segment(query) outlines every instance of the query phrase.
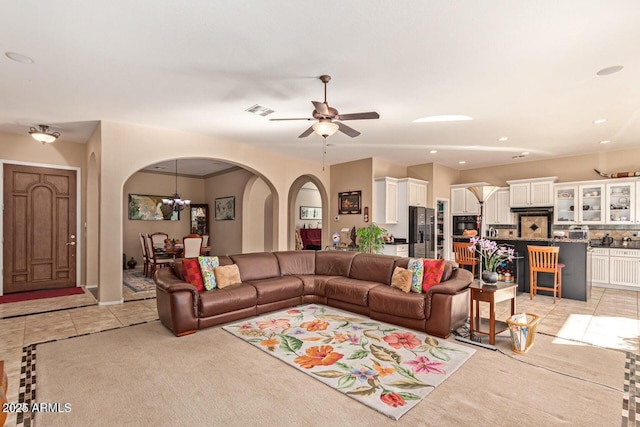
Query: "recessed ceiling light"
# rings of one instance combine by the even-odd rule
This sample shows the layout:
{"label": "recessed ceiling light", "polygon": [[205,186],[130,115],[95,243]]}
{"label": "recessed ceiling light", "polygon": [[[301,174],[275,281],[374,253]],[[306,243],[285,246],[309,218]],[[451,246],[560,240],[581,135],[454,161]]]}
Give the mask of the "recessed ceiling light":
{"label": "recessed ceiling light", "polygon": [[530,152],[526,151],[525,152],[521,152],[520,155],[525,156],[530,154]]}
{"label": "recessed ceiling light", "polygon": [[435,154],[439,151],[436,150],[430,150],[430,154]]}
{"label": "recessed ceiling light", "polygon": [[498,139],[499,142],[504,142],[508,140],[508,137],[501,137],[499,138]]}
{"label": "recessed ceiling light", "polygon": [[10,59],[14,61],[26,64],[33,64],[34,60],[31,58],[16,52],[6,52],[5,55],[6,56]]}
{"label": "recessed ceiling light", "polygon": [[466,164],[466,161],[462,160],[462,161],[457,162],[460,164]]}
{"label": "recessed ceiling light", "polygon": [[417,119],[413,121],[414,123],[437,122],[443,122],[462,121],[473,120],[473,118],[469,116],[463,115],[439,115],[435,116],[429,116]]}
{"label": "recessed ceiling light", "polygon": [[599,142],[601,143],[599,144],[607,144],[611,142],[610,140],[604,140]]}
{"label": "recessed ceiling light", "polygon": [[605,118],[601,119],[597,119],[592,122],[594,124],[601,124],[607,122],[607,119],[603,119]]}
{"label": "recessed ceiling light", "polygon": [[256,104],[245,110],[245,111],[262,116],[266,116],[270,114],[274,113],[274,110],[258,104]]}
{"label": "recessed ceiling light", "polygon": [[613,74],[618,72],[622,70],[624,67],[620,65],[616,65],[616,66],[607,67],[600,70],[596,73],[599,76],[604,76]]}

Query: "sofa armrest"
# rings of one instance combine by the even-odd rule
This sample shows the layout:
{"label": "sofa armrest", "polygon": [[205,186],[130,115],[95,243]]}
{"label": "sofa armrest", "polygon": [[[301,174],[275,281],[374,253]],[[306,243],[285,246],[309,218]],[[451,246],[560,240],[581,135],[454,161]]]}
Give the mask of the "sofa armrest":
{"label": "sofa armrest", "polygon": [[457,268],[453,272],[449,280],[443,282],[436,286],[431,287],[428,292],[434,293],[454,295],[468,288],[473,281],[473,277],[472,273],[465,269]]}
{"label": "sofa armrest", "polygon": [[164,325],[178,336],[185,335],[197,331],[199,317],[198,312],[199,294],[195,286],[181,280],[175,275],[171,268],[161,268],[154,273],[154,280],[156,284],[156,301],[159,318]]}

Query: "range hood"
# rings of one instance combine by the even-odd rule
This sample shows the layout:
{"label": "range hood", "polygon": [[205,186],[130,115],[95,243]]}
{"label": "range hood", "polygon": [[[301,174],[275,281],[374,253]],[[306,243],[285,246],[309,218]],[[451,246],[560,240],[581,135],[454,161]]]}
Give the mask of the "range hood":
{"label": "range hood", "polygon": [[553,213],[553,207],[551,206],[549,207],[513,207],[509,210],[514,213],[527,214],[538,214],[545,215]]}

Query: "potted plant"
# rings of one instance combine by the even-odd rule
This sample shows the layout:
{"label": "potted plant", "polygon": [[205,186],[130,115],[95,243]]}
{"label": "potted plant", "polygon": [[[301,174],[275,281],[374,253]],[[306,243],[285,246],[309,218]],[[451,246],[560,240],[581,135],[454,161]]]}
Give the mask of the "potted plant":
{"label": "potted plant", "polygon": [[472,237],[470,240],[471,245],[468,249],[476,252],[480,255],[482,271],[481,277],[483,282],[490,283],[496,283],[498,279],[497,269],[504,261],[511,261],[515,258],[514,249],[502,245],[498,245],[495,241],[476,237]]}
{"label": "potted plant", "polygon": [[386,229],[379,227],[376,223],[372,223],[366,227],[358,229],[356,232],[358,239],[358,244],[359,252],[364,253],[380,253],[385,245],[383,237],[386,233]]}

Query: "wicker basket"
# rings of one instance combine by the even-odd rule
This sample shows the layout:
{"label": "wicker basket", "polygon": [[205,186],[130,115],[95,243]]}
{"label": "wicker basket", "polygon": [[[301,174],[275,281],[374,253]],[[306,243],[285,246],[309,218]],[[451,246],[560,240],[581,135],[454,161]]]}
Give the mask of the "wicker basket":
{"label": "wicker basket", "polygon": [[526,322],[517,322],[508,317],[507,321],[512,341],[512,351],[519,354],[526,354],[533,344],[535,336],[537,325],[540,319],[536,314],[526,313]]}

